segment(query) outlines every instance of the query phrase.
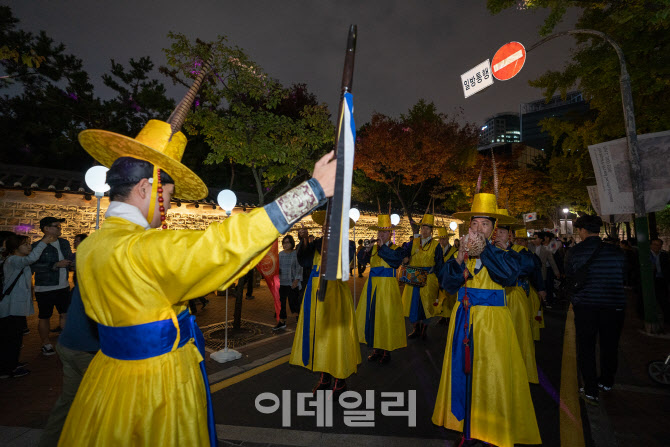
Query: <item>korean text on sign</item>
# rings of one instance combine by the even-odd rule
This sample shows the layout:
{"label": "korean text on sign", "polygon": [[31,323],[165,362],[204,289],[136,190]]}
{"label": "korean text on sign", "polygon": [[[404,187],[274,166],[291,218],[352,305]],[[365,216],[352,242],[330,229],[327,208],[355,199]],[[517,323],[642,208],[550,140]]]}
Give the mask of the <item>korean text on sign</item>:
{"label": "korean text on sign", "polygon": [[484,62],[483,62],[467,72],[461,75],[461,81],[465,98],[466,98],[480,91],[493,84],[493,79],[491,72],[490,62],[488,59]]}

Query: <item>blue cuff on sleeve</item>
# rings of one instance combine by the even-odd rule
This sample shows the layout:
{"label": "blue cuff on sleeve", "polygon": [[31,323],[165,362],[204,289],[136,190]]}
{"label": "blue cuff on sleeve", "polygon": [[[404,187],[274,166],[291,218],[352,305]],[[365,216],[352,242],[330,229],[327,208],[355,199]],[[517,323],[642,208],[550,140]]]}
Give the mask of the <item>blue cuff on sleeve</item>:
{"label": "blue cuff on sleeve", "polygon": [[273,202],[264,206],[265,209],[272,222],[280,233],[285,233],[290,229],[292,225],[314,209],[326,202],[325,193],[317,180],[313,178],[302,183]]}
{"label": "blue cuff on sleeve", "polygon": [[311,178],[306,182],[311,186],[311,187],[315,194],[319,202],[319,206],[325,204],[327,199],[323,190],[320,184],[317,179]]}

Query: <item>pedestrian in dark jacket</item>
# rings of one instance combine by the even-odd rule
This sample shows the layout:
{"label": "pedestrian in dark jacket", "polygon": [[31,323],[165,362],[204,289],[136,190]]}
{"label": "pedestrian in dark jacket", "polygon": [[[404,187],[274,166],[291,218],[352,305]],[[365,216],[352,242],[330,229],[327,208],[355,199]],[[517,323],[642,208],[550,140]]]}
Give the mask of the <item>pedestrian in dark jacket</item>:
{"label": "pedestrian in dark jacket", "polygon": [[[42,355],[54,355],[55,351],[49,340],[50,322],[54,306],[58,310],[60,324],[53,332],[60,332],[66,323],[66,315],[70,302],[69,269],[71,264],[72,252],[68,241],[60,237],[62,232],[61,225],[65,220],[53,217],[46,217],[40,220],[40,228],[44,235],[56,238],[56,241],[48,244],[37,261],[30,266],[35,276],[35,295],[39,311],[38,331],[42,342]],[[37,247],[38,242],[33,243],[33,248]]]}
{"label": "pedestrian in dark jacket", "polygon": [[[578,353],[578,365],[583,381],[583,394],[587,403],[598,404],[598,396],[599,390],[609,391],[613,385],[617,367],[618,345],[623,325],[626,300],[624,291],[625,257],[621,249],[613,245],[602,242],[598,236],[602,222],[601,217],[585,215],[577,219],[575,226],[578,230],[582,242],[568,251],[565,260],[565,271],[569,281],[575,278],[577,272],[586,269],[586,279],[578,289],[574,290],[570,299],[573,305]],[[598,377],[596,366],[596,342],[599,338],[600,348],[600,376]],[[598,251],[592,259],[588,260],[598,248]]]}

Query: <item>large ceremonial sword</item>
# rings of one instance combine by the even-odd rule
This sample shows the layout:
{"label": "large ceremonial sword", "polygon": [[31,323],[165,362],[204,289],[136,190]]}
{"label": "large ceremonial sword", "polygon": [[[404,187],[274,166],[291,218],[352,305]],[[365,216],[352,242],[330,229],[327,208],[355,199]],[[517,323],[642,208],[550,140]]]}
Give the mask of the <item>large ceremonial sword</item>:
{"label": "large ceremonial sword", "polygon": [[319,273],[319,287],[317,293],[317,300],[324,301],[329,280],[348,280],[349,268],[349,234],[349,210],[351,195],[351,186],[353,171],[355,128],[353,118],[353,98],[351,93],[352,89],[357,29],[357,25],[351,25],[349,30],[341,86],[341,94],[335,140],[335,154],[337,165],[334,196],[328,200],[324,224],[321,252],[321,263]]}

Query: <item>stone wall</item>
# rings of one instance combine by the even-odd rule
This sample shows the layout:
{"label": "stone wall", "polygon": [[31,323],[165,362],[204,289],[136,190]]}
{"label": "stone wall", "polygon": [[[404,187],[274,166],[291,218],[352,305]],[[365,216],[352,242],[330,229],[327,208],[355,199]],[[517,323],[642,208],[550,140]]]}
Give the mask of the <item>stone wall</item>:
{"label": "stone wall", "polygon": [[[43,237],[38,224],[41,219],[48,216],[64,218],[62,236],[72,243],[75,235],[82,233],[89,234],[95,230],[96,220],[97,200],[93,196],[89,201],[81,194],[63,194],[61,198],[56,198],[53,192],[33,191],[30,196],[24,195],[23,191],[11,190],[0,190],[0,229],[30,235],[33,241]],[[213,209],[212,205],[201,205],[197,208],[192,204],[183,204],[179,207],[172,203],[172,207],[168,212],[167,217],[168,229],[189,229],[204,230],[212,222],[224,220],[226,216],[224,211],[219,208]],[[355,240],[376,238],[377,232],[367,228],[377,223],[376,215],[362,213],[356,225]],[[321,236],[321,229],[308,216],[294,226],[291,233],[297,241],[297,230],[302,227],[308,228],[313,236]],[[409,240],[411,232],[408,220],[404,217],[395,231],[395,242],[399,244]],[[103,197],[101,201],[100,224],[104,223],[104,215],[109,203],[108,197]],[[453,219],[442,216],[436,216],[436,224],[448,226]],[[232,212],[235,214],[244,212],[241,208],[237,208]],[[353,229],[350,233],[350,239],[354,239]]]}

